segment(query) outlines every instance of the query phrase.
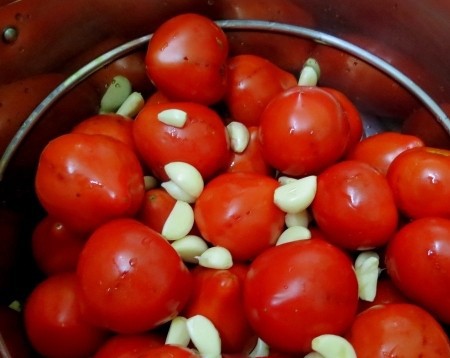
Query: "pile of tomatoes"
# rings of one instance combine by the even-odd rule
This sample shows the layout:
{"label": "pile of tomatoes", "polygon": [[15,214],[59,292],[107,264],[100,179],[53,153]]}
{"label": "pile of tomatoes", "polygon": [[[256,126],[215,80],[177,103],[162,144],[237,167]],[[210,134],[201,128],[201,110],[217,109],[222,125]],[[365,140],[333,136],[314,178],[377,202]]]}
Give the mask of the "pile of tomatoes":
{"label": "pile of tomatoes", "polygon": [[[450,151],[429,147],[416,136],[387,131],[364,138],[362,119],[354,104],[342,93],[332,88],[300,84],[296,76],[262,57],[250,54],[231,55],[226,34],[211,19],[191,13],[173,17],[158,28],[148,44],[145,61],[147,74],[156,89],[133,118],[114,113],[102,113],[80,122],[73,130],[50,141],[41,153],[35,180],[36,195],[47,214],[33,231],[33,252],[37,265],[47,277],[34,288],[23,307],[26,332],[35,350],[47,357],[220,357],[270,356],[275,357],[303,357],[315,350],[313,339],[325,335],[344,338],[357,357],[450,357],[450,344],[444,328],[450,323]],[[219,337],[220,351],[203,348],[205,339],[195,335],[182,339],[170,334],[176,322],[191,322],[194,317],[203,317],[214,328],[206,333],[206,341]],[[363,252],[378,258],[376,296],[361,296],[362,284],[354,262]],[[169,165],[177,162],[189,167],[197,176],[185,178],[185,172],[170,172]],[[210,248],[221,248],[231,259],[225,266],[221,255],[200,259]],[[274,199],[283,187],[288,189],[282,203]],[[277,241],[288,231],[294,231],[287,241]],[[173,214],[182,206],[181,217]],[[307,181],[309,186],[294,186]]]}

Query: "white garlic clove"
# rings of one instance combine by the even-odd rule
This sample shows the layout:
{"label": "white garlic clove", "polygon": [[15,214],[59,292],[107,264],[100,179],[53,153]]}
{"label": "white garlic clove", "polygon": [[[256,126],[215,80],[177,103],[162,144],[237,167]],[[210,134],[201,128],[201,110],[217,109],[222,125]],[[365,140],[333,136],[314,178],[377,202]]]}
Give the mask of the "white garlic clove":
{"label": "white garlic clove", "polygon": [[200,266],[217,269],[227,269],[232,267],[233,263],[232,256],[228,249],[218,246],[214,246],[216,247],[211,247],[204,251],[198,258],[198,262]]}
{"label": "white garlic clove", "polygon": [[279,237],[276,243],[277,246],[286,243],[295,241],[306,240],[311,238],[311,233],[309,229],[303,226],[292,226],[283,231]]}
{"label": "white garlic clove", "polygon": [[214,358],[221,358],[221,339],[218,331],[214,325],[209,319],[204,316],[200,315],[196,315],[187,319],[187,327],[189,334],[191,340],[194,345],[198,351],[201,357]]}
{"label": "white garlic clove", "polygon": [[312,349],[317,352],[321,354],[325,358],[357,358],[356,353],[351,343],[344,338],[340,336],[331,334],[325,334],[314,338],[311,343]]}
{"label": "white garlic clove", "polygon": [[145,103],[145,101],[143,97],[140,93],[136,92],[134,92],[129,95],[121,105],[116,112],[117,114],[132,118],[134,118],[139,112],[143,107]]}
{"label": "white garlic clove", "polygon": [[171,243],[172,246],[179,255],[184,262],[194,263],[198,263],[198,257],[204,253],[208,248],[207,244],[201,237],[194,235],[188,235],[184,237]]}
{"label": "white garlic clove", "polygon": [[284,185],[289,183],[294,182],[299,179],[286,176],[280,176],[279,178],[278,176],[278,181],[280,185]]}
{"label": "white garlic clove", "polygon": [[164,110],[158,113],[157,117],[159,121],[163,123],[174,127],[181,128],[184,126],[187,120],[187,113],[184,111],[178,109],[172,108],[174,109],[170,109]]}
{"label": "white garlic clove", "polygon": [[189,233],[193,226],[194,222],[194,213],[193,209],[189,203],[182,201],[178,200],[175,204],[171,212],[165,222],[163,226],[161,234],[168,240],[172,241],[180,239],[184,237]]}
{"label": "white garlic clove", "polygon": [[132,92],[132,88],[131,83],[126,77],[122,76],[117,76],[113,78],[113,79],[110,85],[109,85],[101,99],[100,106],[100,113],[114,113],[124,102],[127,98]]}
{"label": "white garlic clove", "polygon": [[249,357],[268,357],[269,355],[269,347],[263,340],[258,337],[256,344],[252,351],[249,353]]}
{"label": "white garlic clove", "polygon": [[355,271],[358,283],[358,293],[361,300],[372,302],[375,298],[377,290],[377,284],[380,271],[379,264],[380,259],[378,253],[371,251],[366,251],[368,252],[363,252],[358,255],[355,261]]}
{"label": "white garlic clove", "polygon": [[156,178],[152,176],[148,175],[144,176],[144,188],[146,191],[157,187],[158,186],[158,182]]}
{"label": "white garlic clove", "polygon": [[171,196],[175,199],[189,203],[193,203],[196,201],[196,197],[194,197],[185,192],[181,187],[171,180],[161,183],[161,187],[165,189],[168,193]]}
{"label": "white garlic clove", "polygon": [[307,209],[312,202],[315,196],[317,188],[317,178],[314,174],[288,183],[284,185],[282,185],[275,189],[274,194],[274,203],[282,210],[287,213],[297,213],[306,209]]}
{"label": "white garlic clove", "polygon": [[228,135],[230,142],[230,146],[233,152],[240,153],[244,152],[248,145],[250,138],[250,134],[248,129],[245,125],[241,123],[236,121],[231,121],[226,127]]}
{"label": "white garlic clove", "polygon": [[187,347],[190,341],[189,333],[187,327],[187,319],[181,316],[177,316],[171,321],[167,335],[165,340],[165,344],[169,344],[176,345],[184,347]]}
{"label": "white garlic clove", "polygon": [[309,223],[311,219],[309,212],[305,209],[300,211],[296,213],[286,213],[285,218],[285,225],[288,227],[297,226],[301,226],[308,227]]}
{"label": "white garlic clove", "polygon": [[197,199],[203,190],[204,186],[204,182],[201,173],[192,165],[188,163],[179,161],[177,162],[172,162],[165,165],[164,169],[169,179],[179,186],[182,190],[190,196]]}

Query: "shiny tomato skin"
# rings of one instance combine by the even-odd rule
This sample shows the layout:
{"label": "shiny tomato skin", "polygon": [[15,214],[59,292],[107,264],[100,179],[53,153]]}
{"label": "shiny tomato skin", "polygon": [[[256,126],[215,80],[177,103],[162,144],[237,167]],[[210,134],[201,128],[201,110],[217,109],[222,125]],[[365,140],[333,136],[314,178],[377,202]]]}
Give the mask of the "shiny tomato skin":
{"label": "shiny tomato skin", "polygon": [[226,61],[228,56],[228,41],[224,31],[210,19],[199,14],[187,13],[173,17],[158,27],[150,40],[145,58],[147,74],[158,89],[170,99],[176,101],[191,101],[208,105],[216,103],[222,99],[225,93],[227,81]]}
{"label": "shiny tomato skin", "polygon": [[263,156],[268,163],[283,174],[295,177],[318,173],[341,158],[348,144],[349,136],[349,124],[337,99],[329,93],[317,87],[297,86],[284,91],[273,98],[262,113],[260,120],[260,139],[262,144]]}
{"label": "shiny tomato skin", "polygon": [[202,237],[211,244],[224,247],[229,250],[236,261],[244,261],[252,259],[275,243],[281,233],[284,226],[284,213],[273,202],[274,191],[279,185],[275,179],[264,175],[249,173],[224,173],[214,178],[207,184],[197,200],[194,209],[196,223]]}
{"label": "shiny tomato skin", "polygon": [[107,331],[97,327],[88,322],[83,315],[80,303],[81,297],[76,276],[73,272],[53,275],[38,284],[28,297],[24,307],[24,321],[27,335],[34,349],[45,357],[77,357],[88,356],[96,351],[107,337]]}
{"label": "shiny tomato skin", "polygon": [[355,161],[341,161],[328,168],[319,175],[317,181],[317,191],[311,207],[313,216],[318,226],[329,241],[341,247],[352,250],[380,247],[386,244],[397,229],[398,219],[398,213],[392,193],[385,177],[375,169],[366,163]]}
{"label": "shiny tomato skin", "polygon": [[126,145],[114,139],[101,135],[92,135],[77,133],[68,133],[60,136],[51,141],[42,152],[39,162],[35,179],[35,189],[41,204],[48,213],[72,229],[87,232],[115,217],[134,215],[139,210],[144,194],[143,172],[139,160],[133,151]]}
{"label": "shiny tomato skin", "polygon": [[418,147],[406,151],[402,153],[395,158],[390,166],[386,177],[392,189],[399,210],[407,217],[413,219],[430,216],[441,216],[446,218],[450,218],[450,207],[448,204],[450,200],[450,150],[432,148],[428,147]]}
{"label": "shiny tomato skin", "polygon": [[188,318],[197,315],[202,315],[210,319],[218,331],[221,338],[222,349],[222,353],[239,353],[244,354],[250,352],[256,342],[256,336],[249,324],[245,316],[243,301],[243,291],[244,279],[249,268],[245,265],[235,263],[230,269],[215,269],[198,266],[191,270],[194,282],[191,298],[182,313],[182,315]]}
{"label": "shiny tomato skin", "polygon": [[201,358],[201,355],[196,353],[195,351],[189,348],[173,345],[169,345],[167,344],[162,346],[148,349],[148,350],[140,355],[139,358],[197,358]]}
{"label": "shiny tomato skin", "polygon": [[282,69],[265,58],[256,55],[248,54],[242,54],[231,57],[228,62],[228,84],[225,99],[230,115],[234,120],[242,123],[248,126],[255,126],[259,124],[260,115],[270,100],[277,94],[286,89],[293,87],[297,85],[297,80],[294,75]]}
{"label": "shiny tomato skin", "polygon": [[[216,174],[224,169],[229,160],[230,152],[224,123],[217,113],[211,109],[203,105],[191,102],[170,102],[157,105],[147,104],[140,112],[134,121],[133,134],[138,151],[143,160],[156,177],[163,180],[167,180],[167,176],[164,170],[164,165],[174,161],[182,161],[193,165],[202,175],[205,180]],[[186,123],[180,128],[162,123],[157,117],[160,112],[169,109],[178,109],[187,113]]]}
{"label": "shiny tomato skin", "polygon": [[311,340],[322,333],[343,334],[350,327],[356,314],[358,302],[358,292],[356,276],[349,256],[337,247],[321,239],[314,238],[282,244],[266,250],[251,263],[244,287],[244,303],[249,321],[258,336],[272,348],[284,352],[307,353],[311,351]]}
{"label": "shiny tomato skin", "polygon": [[351,160],[359,160],[367,163],[371,165],[385,176],[391,163],[399,154],[408,149],[424,146],[424,142],[418,137],[397,132],[385,131],[363,139],[346,155],[346,159]]}
{"label": "shiny tomato skin", "polygon": [[392,303],[384,305],[378,305],[361,312],[356,318],[346,337],[355,349],[358,358],[411,357],[440,357],[444,358],[450,356],[450,347],[448,339],[441,325],[425,310],[416,305],[405,303]]}
{"label": "shiny tomato skin", "polygon": [[87,238],[87,235],[71,230],[57,220],[50,216],[46,216],[38,222],[32,233],[32,251],[34,260],[41,271],[48,276],[57,273],[75,271],[79,255]]}
{"label": "shiny tomato skin", "polygon": [[80,256],[77,268],[77,273],[85,303],[85,313],[93,323],[119,333],[140,333],[160,325],[168,321],[179,313],[186,303],[189,297],[191,288],[191,277],[188,270],[176,252],[160,234],[134,219],[125,218],[113,220],[97,228],[89,238]]}
{"label": "shiny tomato skin", "polygon": [[415,220],[403,226],[389,242],[386,250],[385,261],[388,275],[403,294],[412,301],[424,307],[445,323],[450,324],[450,288],[448,284],[450,277],[450,219],[428,217]]}
{"label": "shiny tomato skin", "polygon": [[96,352],[93,358],[137,358],[141,354],[152,348],[164,345],[164,338],[160,335],[149,333],[145,333],[141,334],[131,334],[115,335],[107,339],[103,344]]}

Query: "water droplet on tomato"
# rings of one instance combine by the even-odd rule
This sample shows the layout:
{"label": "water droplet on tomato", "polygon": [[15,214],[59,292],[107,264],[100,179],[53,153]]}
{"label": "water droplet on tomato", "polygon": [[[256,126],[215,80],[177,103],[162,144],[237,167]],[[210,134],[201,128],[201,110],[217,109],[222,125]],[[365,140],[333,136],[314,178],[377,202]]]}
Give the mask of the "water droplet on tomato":
{"label": "water droplet on tomato", "polygon": [[132,258],[129,260],[129,264],[131,268],[132,267],[136,266],[137,262],[137,258]]}

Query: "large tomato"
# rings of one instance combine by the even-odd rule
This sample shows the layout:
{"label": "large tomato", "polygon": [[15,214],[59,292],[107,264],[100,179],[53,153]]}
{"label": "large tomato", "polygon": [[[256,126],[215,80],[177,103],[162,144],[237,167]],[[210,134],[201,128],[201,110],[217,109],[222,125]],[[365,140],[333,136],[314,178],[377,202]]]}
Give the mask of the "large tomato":
{"label": "large tomato", "polygon": [[400,211],[409,218],[417,218],[431,216],[439,216],[450,218],[450,171],[450,150],[432,148],[428,147],[420,147],[405,151],[396,157],[391,164],[387,173],[387,179],[394,195],[395,200]]}
{"label": "large tomato", "polygon": [[428,312],[416,305],[404,303],[392,303],[384,305],[378,305],[361,312],[354,321],[346,337],[355,349],[358,358],[391,357],[424,357],[445,358],[450,356],[450,347],[448,339],[442,327]]}
{"label": "large tomato", "polygon": [[252,259],[276,242],[283,229],[285,214],[273,202],[274,191],[279,185],[275,179],[264,175],[251,173],[225,173],[216,177],[207,184],[195,204],[194,212],[197,226],[204,239],[214,245],[222,246],[228,249],[235,260],[243,261]]}
{"label": "large tomato", "polygon": [[95,358],[136,358],[150,349],[164,345],[164,336],[152,333],[143,333],[141,334],[122,334],[114,335],[106,340],[93,356]]}
{"label": "large tomato", "polygon": [[297,241],[276,246],[265,251],[252,262],[244,286],[244,297],[245,307],[250,324],[261,339],[274,349],[286,352],[307,353],[311,351],[311,340],[320,334],[343,334],[350,327],[357,312],[358,300],[358,286],[351,260],[343,251],[322,239],[314,238],[307,240]]}
{"label": "large tomato", "polygon": [[120,333],[138,333],[148,330],[168,321],[177,315],[184,306],[188,299],[191,291],[191,277],[188,270],[177,253],[161,235],[136,220],[127,218],[113,220],[99,227],[89,238],[80,256],[77,269],[77,273],[80,283],[82,296],[85,302],[85,313],[93,323]]}
{"label": "large tomato", "polygon": [[133,151],[126,145],[116,140],[103,135],[93,135],[73,133],[60,136],[48,143],[41,155],[35,179],[36,192],[41,204],[48,213],[72,229],[86,232],[91,230],[113,218],[124,216],[132,216],[138,211],[144,196],[144,188],[143,173],[139,160]]}
{"label": "large tomato", "polygon": [[385,261],[388,274],[397,287],[408,297],[413,301],[425,307],[445,323],[450,324],[450,287],[448,283],[450,279],[450,219],[428,217],[415,220],[403,226],[389,242],[386,250]]}
{"label": "large tomato", "polygon": [[342,157],[349,141],[349,125],[339,102],[333,95],[317,87],[296,86],[280,93],[272,99],[261,114],[260,123],[260,138],[262,145],[263,155],[267,162],[282,173],[292,176],[302,176],[310,174],[316,174],[337,161]]}
{"label": "large tomato", "polygon": [[149,227],[158,232],[161,233],[164,225],[172,210],[176,203],[176,200],[163,188],[158,187],[146,191],[142,206],[137,216],[139,220]]}
{"label": "large tomato", "polygon": [[351,250],[380,247],[386,244],[397,228],[398,218],[398,213],[391,190],[385,177],[373,167],[366,163],[357,161],[342,161],[328,168],[318,176],[317,185],[317,192],[312,204],[312,213],[318,226],[323,232],[328,240],[340,246]]}
{"label": "large tomato", "polygon": [[198,14],[188,13],[173,17],[160,26],[153,35],[148,46],[146,57],[146,67],[149,77],[159,90],[171,99],[178,101],[191,101],[208,105],[214,104],[222,99],[225,93],[227,82],[226,62],[228,55],[228,40],[223,30],[210,19]]}
{"label": "large tomato", "polygon": [[[137,149],[146,164],[158,178],[168,179],[163,167],[169,163],[175,161],[187,162],[195,167],[202,175],[205,180],[225,168],[230,156],[225,125],[217,113],[211,109],[203,105],[190,102],[178,102],[174,103],[148,104],[141,110],[134,122],[133,133]],[[187,116],[185,124],[181,127],[177,127],[163,123],[158,118],[158,113],[170,109],[175,109],[185,112]]]}

